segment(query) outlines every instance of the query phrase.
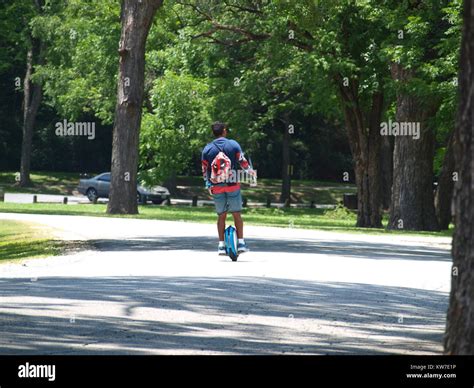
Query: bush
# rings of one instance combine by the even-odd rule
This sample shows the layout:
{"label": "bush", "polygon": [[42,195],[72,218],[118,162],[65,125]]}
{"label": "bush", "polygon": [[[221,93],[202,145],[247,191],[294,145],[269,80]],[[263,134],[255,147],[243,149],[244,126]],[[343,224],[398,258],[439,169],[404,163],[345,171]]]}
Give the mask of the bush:
{"label": "bush", "polygon": [[330,219],[347,220],[351,220],[355,218],[355,214],[349,210],[341,204],[339,204],[333,209],[327,210],[324,212],[324,216]]}

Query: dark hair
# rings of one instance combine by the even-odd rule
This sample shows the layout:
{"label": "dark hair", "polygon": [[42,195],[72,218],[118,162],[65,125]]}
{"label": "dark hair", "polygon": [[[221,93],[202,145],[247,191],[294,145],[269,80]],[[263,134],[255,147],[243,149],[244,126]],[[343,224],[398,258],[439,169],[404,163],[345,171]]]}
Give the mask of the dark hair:
{"label": "dark hair", "polygon": [[211,125],[211,128],[215,137],[219,137],[223,135],[224,129],[228,129],[226,128],[228,127],[226,123],[218,122],[216,122]]}

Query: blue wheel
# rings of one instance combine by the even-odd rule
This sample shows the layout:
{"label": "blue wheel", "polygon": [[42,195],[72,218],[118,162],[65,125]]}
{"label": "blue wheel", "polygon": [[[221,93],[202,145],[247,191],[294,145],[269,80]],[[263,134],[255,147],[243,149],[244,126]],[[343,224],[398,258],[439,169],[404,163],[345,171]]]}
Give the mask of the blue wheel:
{"label": "blue wheel", "polygon": [[233,226],[229,226],[225,231],[225,241],[226,251],[227,255],[231,258],[232,261],[237,261],[238,257],[237,242],[238,242],[235,228]]}

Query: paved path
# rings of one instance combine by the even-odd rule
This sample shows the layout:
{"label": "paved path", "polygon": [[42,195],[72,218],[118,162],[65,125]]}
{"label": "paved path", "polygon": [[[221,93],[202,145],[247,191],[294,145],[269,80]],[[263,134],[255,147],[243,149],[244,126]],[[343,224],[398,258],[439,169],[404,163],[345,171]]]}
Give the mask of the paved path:
{"label": "paved path", "polygon": [[216,254],[215,227],[211,225],[179,222],[70,216],[0,214],[0,218],[34,221],[53,228],[58,237],[71,240],[88,240],[92,249],[55,258],[29,260],[22,264],[0,264],[0,354],[352,354],[440,354],[450,285],[450,238],[349,234],[266,227],[246,227],[246,237],[253,251],[241,256],[236,264]]}

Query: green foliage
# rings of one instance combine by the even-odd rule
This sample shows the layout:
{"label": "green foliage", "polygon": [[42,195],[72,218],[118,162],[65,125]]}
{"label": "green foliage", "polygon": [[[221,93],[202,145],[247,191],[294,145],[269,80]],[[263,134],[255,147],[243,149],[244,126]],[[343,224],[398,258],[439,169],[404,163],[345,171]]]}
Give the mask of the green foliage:
{"label": "green foliage", "polygon": [[140,169],[142,173],[141,178],[148,183],[155,183],[163,180],[173,173],[181,173],[188,165],[195,154],[199,152],[209,135],[211,118],[210,113],[212,98],[209,94],[209,89],[205,81],[196,79],[189,75],[183,74],[179,75],[167,70],[164,75],[156,79],[150,92],[150,101],[154,112],[148,112],[143,115],[140,144]]}
{"label": "green foliage", "polygon": [[[198,173],[200,149],[210,140],[209,125],[215,120],[230,122],[232,134],[252,156],[261,176],[281,176],[282,117],[286,114],[296,130],[292,140],[292,161],[296,160],[294,176],[302,178],[334,178],[351,169],[352,161],[345,132],[341,101],[338,97],[341,77],[348,80],[358,94],[364,112],[368,112],[373,92],[381,87],[385,94],[386,116],[393,118],[396,94],[401,85],[392,81],[389,66],[394,60],[415,71],[415,77],[406,87],[423,101],[439,101],[440,107],[433,120],[437,137],[436,171],[442,158],[444,146],[453,127],[457,101],[457,78],[462,0],[343,0],[259,1],[225,0],[189,1],[169,0],[160,8],[149,35],[146,52],[145,97],[140,142],[140,167],[145,182],[156,183],[175,173]],[[0,71],[2,88],[8,90],[14,76],[24,75],[26,53],[33,37],[42,40],[46,47],[45,65],[35,67],[34,79],[43,81],[47,110],[43,108],[33,164],[51,155],[51,149],[62,147],[64,142],[55,143],[51,138],[51,125],[58,119],[96,118],[110,127],[114,118],[118,62],[117,46],[120,34],[120,2],[113,0],[84,0],[50,1],[38,12],[32,0],[17,0],[4,3],[0,9]],[[2,91],[0,109],[6,119],[0,130],[2,154],[19,149],[21,121],[21,93],[13,94]],[[71,141],[65,154],[81,158],[87,148]],[[101,141],[111,143],[108,131]]]}
{"label": "green foliage", "polygon": [[49,13],[34,18],[31,23],[35,35],[40,36],[48,48],[48,59],[46,64],[38,68],[36,77],[40,77],[44,82],[44,89],[48,103],[63,117],[73,121],[85,113],[94,115],[104,123],[112,123],[116,96],[116,79],[118,58],[117,47],[120,34],[120,5],[115,0],[94,0],[86,2],[79,0],[71,0],[66,3],[56,4],[54,13]]}
{"label": "green foliage", "polygon": [[19,0],[17,1],[4,2],[0,8],[0,75],[6,71],[13,68],[17,64],[24,63],[26,56],[26,50],[30,45],[29,38],[31,31],[29,24],[31,19],[36,15],[35,7],[32,1],[26,0]]}
{"label": "green foliage", "polygon": [[436,150],[434,157],[433,166],[433,172],[435,177],[439,176],[440,173],[442,168],[445,155],[446,151],[446,147],[441,147]]}
{"label": "green foliage", "polygon": [[411,94],[418,96],[421,102],[428,103],[439,102],[439,109],[432,121],[439,144],[445,144],[449,134],[454,126],[455,107],[457,103],[457,79],[461,21],[461,1],[437,0],[422,0],[417,7],[407,1],[387,1],[387,15],[392,33],[384,48],[384,52],[388,59],[401,64],[404,68],[414,70],[414,77],[410,82],[402,86],[396,83],[390,85],[395,91],[405,86]]}
{"label": "green foliage", "polygon": [[352,212],[342,205],[338,204],[334,209],[327,210],[324,212],[324,216],[330,219],[349,220],[353,220],[355,216],[353,211]]}

